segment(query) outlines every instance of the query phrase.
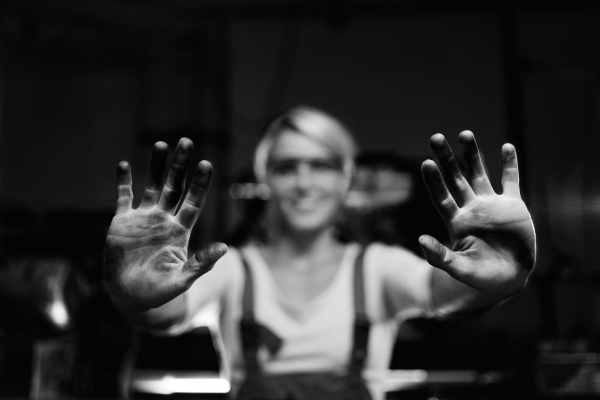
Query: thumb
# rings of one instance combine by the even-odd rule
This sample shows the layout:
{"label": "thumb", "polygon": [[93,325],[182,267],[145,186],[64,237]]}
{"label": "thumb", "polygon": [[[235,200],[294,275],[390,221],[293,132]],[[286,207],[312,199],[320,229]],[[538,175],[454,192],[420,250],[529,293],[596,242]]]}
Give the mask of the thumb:
{"label": "thumb", "polygon": [[453,265],[456,259],[456,254],[437,240],[429,235],[423,235],[419,237],[419,243],[424,251],[426,260],[433,266],[447,272],[452,275],[454,269]]}
{"label": "thumb", "polygon": [[227,252],[228,248],[224,243],[214,243],[201,249],[197,252],[184,264],[183,271],[185,273],[189,273],[194,280],[203,275],[211,270],[216,262]]}

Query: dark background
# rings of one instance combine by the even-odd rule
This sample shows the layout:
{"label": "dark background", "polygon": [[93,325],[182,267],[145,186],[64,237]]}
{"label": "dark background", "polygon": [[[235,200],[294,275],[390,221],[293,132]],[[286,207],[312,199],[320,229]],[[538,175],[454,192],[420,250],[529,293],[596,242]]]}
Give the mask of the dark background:
{"label": "dark background", "polygon": [[[402,330],[393,360],[394,368],[456,369],[465,368],[510,371],[509,396],[543,396],[536,379],[540,349],[599,352],[600,298],[599,292],[600,218],[599,147],[600,5],[592,1],[204,1],[3,1],[0,5],[0,197],[2,265],[0,271],[0,382],[11,396],[28,395],[32,342],[75,334],[82,348],[80,363],[90,370],[89,385],[68,389],[88,398],[117,397],[116,375],[131,332],[107,301],[100,282],[103,239],[113,213],[115,167],[124,158],[132,164],[135,196],[140,197],[153,142],[163,140],[174,146],[180,136],[190,137],[196,144],[196,161],[209,158],[216,170],[205,212],[194,233],[191,247],[222,238],[240,218],[240,207],[228,195],[229,185],[250,165],[253,149],[267,120],[280,110],[300,103],[319,107],[340,118],[351,128],[364,151],[391,150],[408,159],[421,160],[429,154],[428,137],[443,132],[455,147],[457,134],[466,128],[475,132],[494,186],[500,190],[500,146],[507,141],[516,145],[520,163],[523,196],[531,211],[539,238],[539,260],[531,284],[520,296],[477,319],[447,324],[417,321]],[[75,317],[74,326],[65,334],[43,320],[37,313],[36,265],[50,258],[63,260],[72,272],[70,309]],[[102,357],[88,349],[105,347]]]}

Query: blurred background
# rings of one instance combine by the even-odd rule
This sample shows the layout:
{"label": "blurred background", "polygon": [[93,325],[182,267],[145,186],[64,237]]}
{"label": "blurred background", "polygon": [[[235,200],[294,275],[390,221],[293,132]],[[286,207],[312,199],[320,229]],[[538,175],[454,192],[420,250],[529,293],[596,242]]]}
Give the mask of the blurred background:
{"label": "blurred background", "polygon": [[3,0],[0,11],[0,399],[178,397],[223,398],[222,390],[161,392],[142,385],[146,373],[221,376],[220,347],[212,323],[179,339],[151,338],[132,331],[111,306],[101,284],[104,235],[113,215],[116,164],[126,158],[132,165],[135,198],[140,199],[153,143],[160,139],[173,146],[184,135],[196,142],[195,162],[208,158],[216,168],[206,209],[192,235],[191,250],[214,240],[238,241],[247,220],[265,200],[249,174],[253,149],[267,120],[286,107],[304,103],[332,113],[350,126],[361,146],[357,177],[348,201],[345,231],[359,240],[398,243],[419,253],[416,238],[424,232],[445,239],[438,217],[429,204],[418,171],[420,162],[429,156],[428,137],[441,131],[457,149],[457,133],[468,128],[475,133],[495,189],[500,190],[500,148],[505,141],[516,145],[520,164],[522,193],[535,222],[539,240],[538,265],[529,287],[518,297],[480,317],[457,322],[410,321],[401,326],[390,367],[388,398],[439,399],[587,398],[600,395],[600,145],[600,3],[592,1],[345,0],[221,1]]}

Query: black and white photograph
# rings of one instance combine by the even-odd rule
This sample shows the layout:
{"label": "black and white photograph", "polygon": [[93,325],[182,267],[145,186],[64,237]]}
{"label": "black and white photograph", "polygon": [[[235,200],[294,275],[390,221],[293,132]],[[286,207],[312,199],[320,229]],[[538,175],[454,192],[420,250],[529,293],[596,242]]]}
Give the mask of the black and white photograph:
{"label": "black and white photograph", "polygon": [[600,398],[600,1],[584,0],[3,0],[0,4],[0,400],[579,400]]}

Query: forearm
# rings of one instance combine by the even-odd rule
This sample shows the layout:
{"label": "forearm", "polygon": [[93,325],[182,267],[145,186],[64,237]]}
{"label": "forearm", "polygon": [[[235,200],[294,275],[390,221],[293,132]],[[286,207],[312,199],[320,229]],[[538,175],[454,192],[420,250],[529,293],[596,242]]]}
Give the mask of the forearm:
{"label": "forearm", "polygon": [[436,315],[441,318],[456,318],[485,312],[507,300],[517,294],[520,290],[515,291],[491,294],[485,293],[469,286],[455,279],[445,272],[437,268],[433,268],[431,280],[432,294],[432,300]]}

